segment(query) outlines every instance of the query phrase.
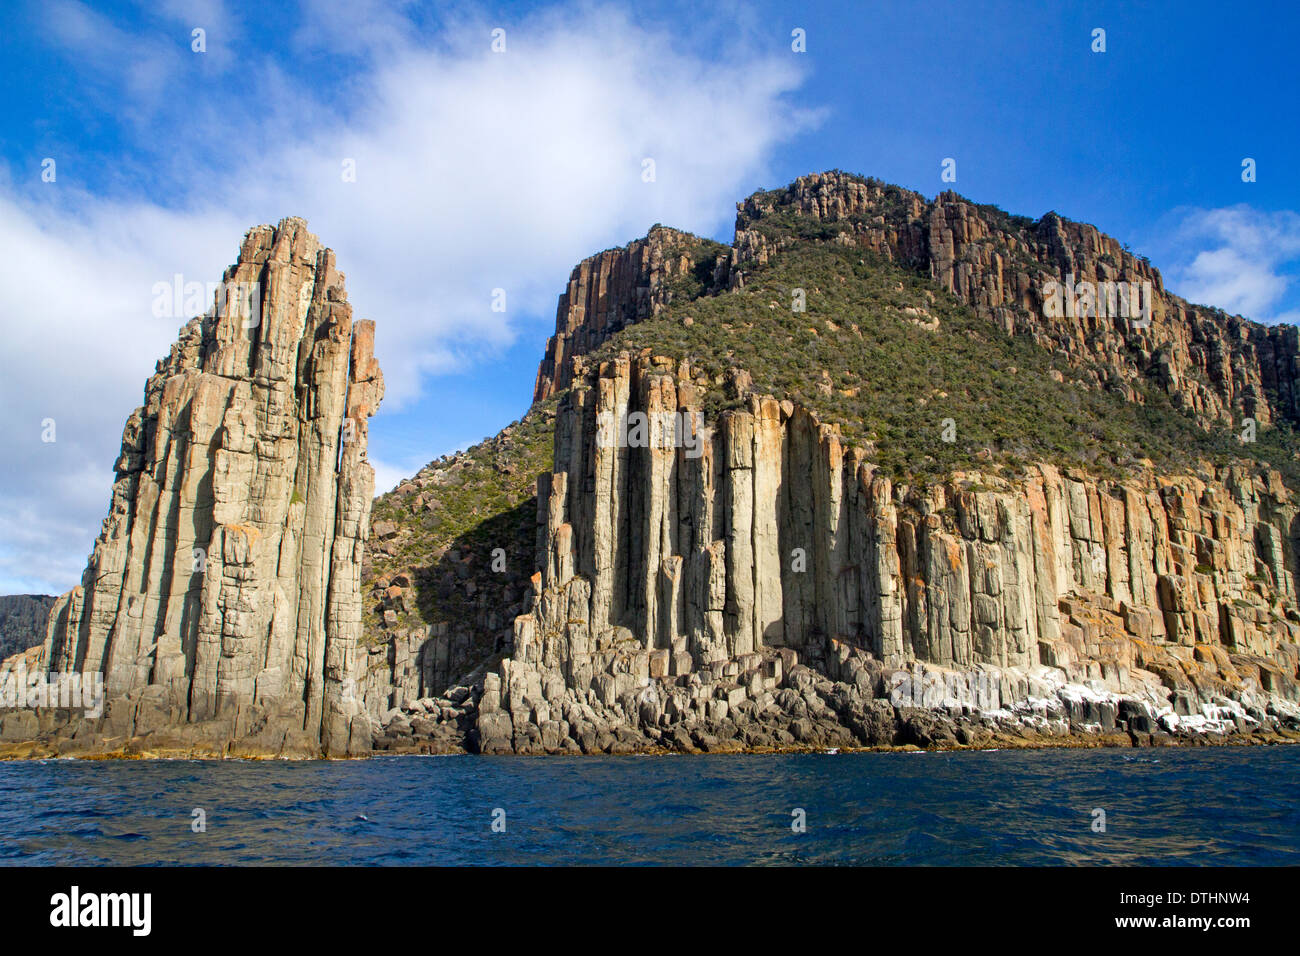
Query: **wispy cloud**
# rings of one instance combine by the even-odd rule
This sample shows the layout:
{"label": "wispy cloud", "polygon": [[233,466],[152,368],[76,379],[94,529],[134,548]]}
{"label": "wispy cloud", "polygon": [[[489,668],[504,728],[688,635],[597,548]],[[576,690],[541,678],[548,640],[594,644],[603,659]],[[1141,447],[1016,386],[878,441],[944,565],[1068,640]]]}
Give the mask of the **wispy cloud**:
{"label": "wispy cloud", "polygon": [[1161,259],[1168,286],[1190,301],[1212,305],[1264,322],[1295,322],[1300,319],[1300,309],[1296,308],[1297,271],[1300,267],[1300,215],[1292,211],[1264,212],[1243,204],[1219,209],[1185,209],[1175,211],[1164,224]]}
{"label": "wispy cloud", "polygon": [[[548,315],[573,263],[596,250],[642,235],[656,220],[708,233],[730,221],[736,198],[765,177],[773,148],[817,120],[791,108],[785,95],[802,82],[792,57],[761,57],[742,47],[691,53],[676,35],[643,29],[613,10],[586,8],[567,17],[548,14],[509,25],[506,54],[490,52],[492,24],[467,18],[428,41],[402,20],[376,11],[364,24],[307,17],[295,42],[314,51],[345,44],[367,64],[323,91],[270,65],[239,75],[239,85],[190,90],[183,69],[165,97],[151,82],[116,89],[126,112],[146,104],[166,116],[167,137],[141,135],[125,156],[172,186],[165,205],[146,184],[125,198],[81,191],[62,175],[56,183],[16,189],[17,176],[0,169],[0,251],[16,279],[0,285],[0,320],[19,331],[7,337],[9,374],[0,381],[0,438],[11,452],[0,486],[0,590],[61,590],[74,583],[107,506],[111,468],[123,422],[184,318],[155,319],[151,314],[152,286],[181,272],[188,280],[213,281],[233,259],[245,228],[299,214],[337,254],[357,316],[378,320],[377,350],[389,387],[384,410],[391,414],[416,398],[433,374],[481,362],[519,335],[521,315]],[[72,50],[87,43],[87,31],[109,38],[86,69],[104,77],[139,53],[131,36],[76,3],[62,3],[57,37]],[[227,37],[238,32],[218,3],[208,12]],[[201,13],[168,3],[177,31]],[[58,422],[57,442],[40,442],[41,421]],[[491,311],[493,289],[506,290],[507,312]],[[655,182],[641,179],[645,158],[655,160]]]}
{"label": "wispy cloud", "polygon": [[188,52],[189,30],[175,32],[171,38],[158,31],[138,32],[122,27],[111,17],[77,0],[50,0],[41,9],[41,18],[48,40],[66,53],[86,80],[125,92],[130,101],[119,104],[150,114],[168,90],[184,63],[182,50]]}
{"label": "wispy cloud", "polygon": [[301,9],[302,17],[292,37],[294,48],[311,52],[327,51],[334,55],[347,55],[373,61],[404,54],[411,46],[411,22],[408,16],[416,6],[411,0],[355,0],[346,4],[333,5],[307,4]]}

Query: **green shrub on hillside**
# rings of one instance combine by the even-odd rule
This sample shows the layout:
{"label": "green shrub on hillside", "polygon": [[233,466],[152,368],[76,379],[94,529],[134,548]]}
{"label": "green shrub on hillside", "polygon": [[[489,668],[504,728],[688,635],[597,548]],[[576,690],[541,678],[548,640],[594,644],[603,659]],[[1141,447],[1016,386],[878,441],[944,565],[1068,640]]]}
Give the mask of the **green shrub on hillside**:
{"label": "green shrub on hillside", "polygon": [[[1145,457],[1170,470],[1194,468],[1198,460],[1261,459],[1296,478],[1295,438],[1288,428],[1261,429],[1256,445],[1243,446],[1229,428],[1204,431],[1191,417],[1175,408],[1165,393],[1146,382],[1129,383],[1141,395],[1141,404],[1123,398],[1111,368],[1087,364],[1073,369],[1026,336],[1008,336],[929,280],[862,249],[825,242],[789,245],[764,265],[747,269],[744,289],[686,301],[678,299],[657,317],[627,327],[598,349],[593,361],[642,347],[692,363],[719,380],[730,367],[746,369],[759,390],[800,402],[839,425],[850,442],[873,446],[876,463],[897,479],[938,478],[954,470],[987,468],[990,462],[1015,468],[1040,460],[1117,477]],[[788,226],[805,237],[811,220],[780,213],[759,220],[780,230]],[[707,393],[704,411],[713,416],[736,404],[719,388]],[[791,311],[794,289],[805,291],[806,312]],[[943,441],[946,419],[955,425],[956,441]]]}

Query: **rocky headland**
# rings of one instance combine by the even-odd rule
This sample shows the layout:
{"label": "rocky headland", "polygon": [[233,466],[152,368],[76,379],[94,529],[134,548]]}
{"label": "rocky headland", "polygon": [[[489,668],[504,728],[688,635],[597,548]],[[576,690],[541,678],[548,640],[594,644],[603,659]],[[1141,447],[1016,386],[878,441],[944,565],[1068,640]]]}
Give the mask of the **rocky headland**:
{"label": "rocky headland", "polygon": [[[1300,741],[1300,464],[1297,332],[1190,304],[1165,290],[1158,271],[1094,228],[1050,213],[1035,222],[946,193],[934,198],[835,171],[742,201],[731,247],[665,228],[578,264],[561,296],[528,413],[489,441],[431,464],[373,503],[365,424],[383,394],[370,323],[353,322],[332,257],[297,219],[251,231],[228,278],[259,285],[262,322],[254,327],[217,308],[188,324],[127,424],[110,513],[81,585],[57,601],[43,643],[4,662],[4,673],[103,673],[108,701],[100,718],[52,707],[0,710],[0,754],[343,756],[375,752],[525,754],[1264,743]],[[1089,295],[1059,309],[1059,288]]]}

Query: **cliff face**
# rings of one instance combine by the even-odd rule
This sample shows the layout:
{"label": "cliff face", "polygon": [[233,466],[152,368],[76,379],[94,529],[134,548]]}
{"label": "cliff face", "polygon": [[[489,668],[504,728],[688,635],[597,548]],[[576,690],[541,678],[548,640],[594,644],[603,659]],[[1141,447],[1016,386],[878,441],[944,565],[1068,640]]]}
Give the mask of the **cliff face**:
{"label": "cliff face", "polygon": [[[556,327],[538,371],[535,401],[558,394],[574,380],[574,362],[628,324],[657,314],[672,301],[671,280],[695,271],[705,294],[743,287],[746,272],[793,244],[813,239],[865,248],[926,275],[1010,334],[1026,334],[1068,363],[1095,362],[1128,380],[1148,379],[1167,391],[1176,404],[1210,423],[1300,421],[1300,332],[1293,326],[1269,326],[1191,303],[1165,290],[1159,270],[1092,226],[1048,213],[1036,222],[972,203],[950,190],[931,200],[905,189],[837,171],[801,177],[785,189],[758,193],[738,204],[734,243],[730,249],[661,226],[624,248],[605,252],[578,264],[558,305]],[[1131,286],[1135,294],[1126,304],[1120,283]]]}
{"label": "cliff face", "polygon": [[[366,460],[368,421],[383,395],[383,377],[372,355],[374,324],[354,321],[334,258],[299,218],[251,229],[223,283],[236,292],[190,323],[145,386],[145,402],[126,421],[109,512],[79,587],[58,598],[36,666],[53,674],[103,674],[108,702],[104,716],[66,729],[69,734],[178,750],[349,753],[369,750],[371,728],[353,689],[362,676],[357,646],[361,633],[360,569],[373,492],[373,470]],[[6,717],[5,736],[30,735],[33,713]]]}
{"label": "cliff face", "polygon": [[[1066,665],[1082,650],[1059,605],[1070,594],[1122,615],[1133,637],[1186,647],[1198,645],[1269,659],[1297,638],[1294,498],[1275,472],[1231,468],[1205,477],[1147,475],[1138,483],[1107,482],[1040,464],[1016,481],[966,473],[921,492],[879,477],[861,449],[845,448],[837,430],[803,407],[748,391],[744,406],[708,421],[698,401],[705,384],[687,365],[644,355],[604,363],[560,404],[554,470],[539,485],[540,621],[544,628],[583,620],[582,630],[597,638],[616,626],[626,627],[672,668],[690,669],[776,645],[803,649],[831,638],[858,645],[887,663],[1032,667],[1045,660]],[[600,424],[641,412],[652,423],[646,447],[621,447],[600,438]],[[688,417],[696,423],[698,448],[677,446],[658,423]],[[571,629],[565,642],[572,652],[587,640]],[[588,607],[575,615],[575,587]]]}
{"label": "cliff face", "polygon": [[[1275,473],[1234,468],[1204,477],[1148,475],[1132,484],[1102,481],[1040,465],[1018,481],[967,473],[923,492],[894,485],[809,410],[750,392],[743,407],[705,423],[698,399],[705,384],[686,364],[644,355],[601,364],[562,401],[556,429],[555,469],[540,482],[535,611],[517,619],[513,657],[485,687],[486,707],[478,719],[479,745],[488,750],[565,749],[558,715],[598,702],[640,734],[689,721],[738,722],[765,709],[799,660],[862,695],[848,722],[865,720],[868,701],[886,699],[933,707],[949,702],[991,712],[1033,708],[1035,699],[1052,698],[1059,709],[1077,691],[1108,704],[1111,728],[1122,701],[1143,727],[1160,713],[1199,718],[1230,701],[1261,714],[1273,697],[1300,702],[1300,614],[1296,612],[1295,502]],[[618,447],[600,439],[600,423],[641,412],[654,424],[685,413],[697,423],[698,450],[652,427],[645,447]]]}
{"label": "cliff face", "polygon": [[700,280],[711,283],[724,247],[677,230],[656,226],[643,238],[588,258],[575,267],[558,302],[555,334],[549,340],[537,373],[534,402],[543,401],[568,388],[574,379],[574,359],[587,353],[629,324],[657,314],[673,299],[672,281],[688,277],[698,268]]}
{"label": "cliff face", "polygon": [[[879,313],[826,309],[831,290],[871,272],[858,249],[923,275],[983,318],[988,332],[953,323],[934,294],[908,302],[902,274],[890,273],[878,292],[884,311],[951,343],[991,343],[1002,381],[989,392],[1046,373],[1063,386],[1042,396],[1080,410],[1080,394],[1103,393],[1124,406],[1163,392],[1207,433],[1294,418],[1295,329],[1265,327],[1185,302],[1165,291],[1158,272],[1092,227],[1049,215],[1034,223],[945,193],[932,202],[908,191],[831,172],[740,203],[735,243],[725,258],[706,248],[694,257],[695,296],[716,297],[709,310],[682,293],[647,306],[647,280],[595,281],[622,253],[603,254],[576,269],[538,378],[538,397],[558,395],[552,468],[538,480],[538,537],[530,607],[515,619],[513,643],[459,685],[388,712],[380,747],[529,753],[863,745],[1007,745],[1075,735],[1111,742],[1149,742],[1167,733],[1293,735],[1300,718],[1297,528],[1295,495],[1277,471],[1236,451],[1196,466],[1200,446],[1187,445],[1178,468],[1161,467],[1135,445],[1120,477],[1033,460],[1010,468],[987,448],[941,480],[891,477],[878,467],[875,440],[856,448],[816,405],[756,388],[744,367],[717,374],[757,336],[764,359],[783,350],[852,350],[852,360],[801,393],[843,409],[864,389],[890,389],[891,361],[874,353],[921,340],[887,333]],[[936,417],[972,384],[959,365],[934,363],[934,380],[898,400]],[[792,271],[767,268],[812,243],[855,254],[802,260]],[[778,319],[796,285],[822,310],[791,323]],[[627,340],[647,344],[628,323],[651,325],[675,350],[609,348]],[[1056,367],[1029,364],[1019,345],[997,352],[1000,334],[1031,340]],[[914,422],[878,436],[921,445],[936,439]],[[1051,447],[1056,434],[1007,435],[1010,446]],[[600,309],[574,309],[576,287],[599,288]],[[691,358],[711,336],[724,342],[706,365]],[[1101,434],[1102,422],[1075,419],[1071,427]]]}

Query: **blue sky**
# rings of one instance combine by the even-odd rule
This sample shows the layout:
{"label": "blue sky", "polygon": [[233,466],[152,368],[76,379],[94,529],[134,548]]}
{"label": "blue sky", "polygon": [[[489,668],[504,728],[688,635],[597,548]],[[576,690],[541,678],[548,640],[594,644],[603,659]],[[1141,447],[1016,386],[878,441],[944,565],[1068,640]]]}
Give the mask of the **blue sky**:
{"label": "blue sky", "polygon": [[[0,253],[12,271],[0,291],[0,315],[10,347],[0,385],[0,434],[9,450],[0,484],[0,591],[61,591],[75,583],[107,505],[120,427],[184,318],[150,316],[151,285],[178,272],[204,282],[219,278],[248,226],[300,214],[338,254],[358,317],[374,318],[390,393],[372,428],[371,453],[383,485],[410,474],[430,459],[488,436],[523,413],[568,270],[582,257],[640,236],[656,221],[730,241],[735,201],[814,171],[842,167],[935,195],[944,157],[957,159],[957,192],[1035,218],[1048,210],[1093,223],[1151,258],[1177,293],[1267,321],[1300,319],[1300,222],[1293,160],[1300,152],[1294,41],[1300,21],[1297,4],[944,3],[240,4],[218,0],[100,3],[57,0],[8,7],[0,105]],[[641,182],[641,158],[656,158],[657,181]],[[490,311],[491,289],[507,290],[507,312]],[[57,442],[38,440],[46,417],[58,422]],[[1256,160],[1257,182],[1241,182],[1242,158]],[[340,162],[354,159],[358,181],[341,182]],[[506,52],[491,52],[491,30],[505,29]],[[806,53],[791,51],[793,29],[806,31]],[[1106,30],[1106,52],[1091,51],[1093,29]],[[192,51],[192,29],[204,29],[204,52]],[[42,180],[43,160],[55,160],[56,181]]]}

